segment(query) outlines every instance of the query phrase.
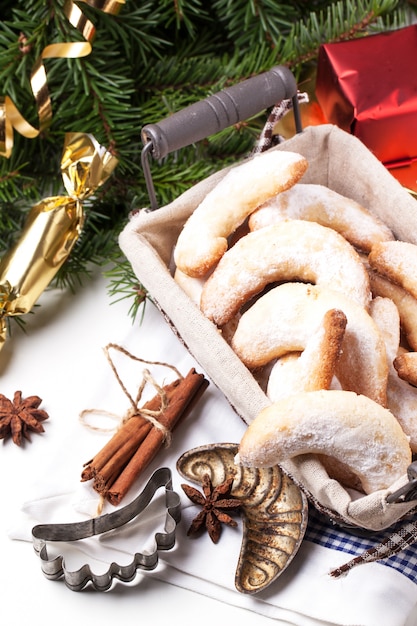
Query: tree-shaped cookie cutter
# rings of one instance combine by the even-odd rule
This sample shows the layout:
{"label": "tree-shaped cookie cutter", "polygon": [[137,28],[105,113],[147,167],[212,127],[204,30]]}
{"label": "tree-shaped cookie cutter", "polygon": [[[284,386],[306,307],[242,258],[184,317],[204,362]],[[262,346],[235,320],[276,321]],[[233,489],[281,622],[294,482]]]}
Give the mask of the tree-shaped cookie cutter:
{"label": "tree-shaped cookie cutter", "polygon": [[[91,581],[93,587],[98,591],[107,591],[111,586],[114,578],[124,583],[131,582],[135,577],[138,569],[145,570],[154,570],[158,563],[158,551],[172,549],[175,544],[175,537],[176,527],[181,517],[180,496],[172,489],[172,476],[170,468],[160,468],[154,472],[142,491],[131,503],[111,513],[80,522],[57,524],[45,524],[37,525],[32,528],[33,547],[40,558],[42,571],[48,580],[56,580],[63,578],[67,587],[73,591],[80,591]],[[64,556],[60,555],[52,559],[48,557],[47,542],[72,542],[102,534],[120,527],[128,523],[144,511],[154,496],[157,490],[165,485],[165,497],[166,515],[164,532],[155,532],[154,550],[144,553],[136,552],[131,562],[125,566],[112,562],[105,573],[99,574],[93,573],[88,563],[84,565],[75,571],[70,571],[66,568]]]}

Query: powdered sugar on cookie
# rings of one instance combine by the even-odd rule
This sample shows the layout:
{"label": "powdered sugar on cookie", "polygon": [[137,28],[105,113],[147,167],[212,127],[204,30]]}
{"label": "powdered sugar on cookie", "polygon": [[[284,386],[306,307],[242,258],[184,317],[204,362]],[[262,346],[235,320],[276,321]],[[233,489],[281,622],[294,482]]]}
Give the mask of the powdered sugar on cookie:
{"label": "powdered sugar on cookie", "polygon": [[203,276],[218,262],[228,247],[227,239],[259,205],[278,193],[287,189],[296,183],[306,171],[308,164],[305,158],[297,153],[278,151],[271,151],[260,154],[229,171],[225,176],[202,201],[186,222],[178,238],[174,254],[175,265],[183,272],[192,276]]}
{"label": "powdered sugar on cookie", "polygon": [[390,229],[378,218],[356,202],[322,185],[299,183],[272,198],[254,212],[249,219],[249,230],[255,230],[287,219],[301,219],[315,222],[333,229],[341,234],[346,240],[359,249],[368,252],[376,242],[393,240],[394,236]]}
{"label": "powdered sugar on cookie", "polygon": [[290,220],[273,225],[248,234],[227,251],[204,286],[201,298],[201,308],[206,316],[220,326],[229,321],[246,301],[261,291],[269,284],[278,281],[287,281],[298,280],[330,287],[347,295],[366,309],[370,301],[370,290],[368,274],[354,248],[340,235],[331,229],[312,222],[297,220]]}
{"label": "powdered sugar on cookie", "polygon": [[263,467],[272,466],[294,456],[310,453],[329,454],[349,468],[360,480],[365,493],[371,493],[388,487],[405,474],[411,461],[411,453],[406,436],[392,413],[367,397],[343,390],[321,390],[301,393],[281,400],[264,409],[249,426],[240,443],[237,461],[244,466]]}

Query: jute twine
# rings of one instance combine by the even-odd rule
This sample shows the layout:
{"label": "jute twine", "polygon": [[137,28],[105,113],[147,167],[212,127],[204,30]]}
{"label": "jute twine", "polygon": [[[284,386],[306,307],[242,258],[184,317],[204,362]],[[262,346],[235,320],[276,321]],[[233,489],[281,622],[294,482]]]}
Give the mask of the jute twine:
{"label": "jute twine", "polygon": [[[95,408],[85,409],[80,413],[80,420],[84,426],[91,430],[104,433],[109,432],[115,432],[121,428],[129,419],[136,417],[142,417],[148,421],[156,428],[162,432],[164,440],[164,444],[167,448],[171,443],[172,435],[171,431],[162,424],[159,419],[166,409],[168,405],[168,400],[164,389],[155,380],[147,367],[142,372],[142,378],[135,398],[130,394],[119,373],[110,354],[111,349],[115,350],[133,360],[151,366],[160,366],[171,369],[176,374],[178,378],[182,380],[183,376],[176,367],[168,363],[143,359],[131,353],[123,347],[117,344],[109,343],[104,349],[104,353],[118,383],[128,400],[130,405],[126,412],[122,416],[105,410]],[[161,405],[159,409],[155,411],[139,407],[144,390],[147,384],[151,384],[161,399]],[[92,414],[96,414],[108,417],[117,421],[119,425],[115,428],[106,428],[89,423],[87,417]],[[101,495],[98,513],[100,514],[103,508],[105,497]]]}

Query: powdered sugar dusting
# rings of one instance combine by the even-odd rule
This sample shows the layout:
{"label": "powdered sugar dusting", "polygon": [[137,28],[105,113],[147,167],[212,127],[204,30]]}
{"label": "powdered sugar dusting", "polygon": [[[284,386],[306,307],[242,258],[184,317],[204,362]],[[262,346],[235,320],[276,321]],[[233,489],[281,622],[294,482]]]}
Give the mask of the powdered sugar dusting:
{"label": "powdered sugar dusting", "polygon": [[250,368],[260,367],[288,352],[302,351],[317,328],[326,312],[332,309],[339,309],[346,315],[347,324],[342,345],[342,352],[337,365],[336,374],[344,388],[361,393],[384,403],[388,372],[385,347],[382,336],[373,320],[364,308],[343,294],[327,288],[299,283],[285,283],[274,288],[259,298],[241,317],[232,340],[232,347],[242,361]]}
{"label": "powdered sugar dusting", "polygon": [[341,236],[333,230],[314,223],[300,220],[291,220],[276,224],[248,234],[227,251],[203,289],[201,304],[203,312],[211,319],[220,325],[228,321],[249,298],[263,289],[266,285],[278,281],[298,280],[328,286],[347,295],[362,306],[367,307],[370,300],[369,277],[359,257],[351,245]]}
{"label": "powdered sugar dusting", "polygon": [[[208,194],[187,220],[178,238],[174,254],[176,265],[183,271],[195,276],[206,272],[213,264],[217,262],[224,251],[222,244],[227,247],[226,240],[258,206],[273,196],[295,184],[304,173],[307,167],[307,160],[299,154],[285,151],[272,151],[260,154],[229,171],[226,175]],[[202,264],[204,269],[199,269]]]}
{"label": "powdered sugar dusting", "polygon": [[348,466],[353,472],[359,476],[366,494],[389,487],[406,472],[411,456],[406,438],[394,416],[386,409],[363,396],[344,391],[331,391],[325,390],[300,393],[270,406],[263,410],[249,427],[242,440],[239,449],[239,459],[241,463],[260,467],[272,465],[301,454],[310,453],[329,454]]}
{"label": "powdered sugar dusting", "polygon": [[300,219],[317,222],[322,225],[332,228],[344,236],[348,241],[362,250],[369,251],[374,243],[381,241],[393,240],[394,236],[390,230],[382,221],[356,202],[322,185],[298,183],[291,188],[278,194],[259,207],[250,218],[250,229],[255,230],[286,219]]}
{"label": "powdered sugar dusting", "polygon": [[400,285],[415,297],[417,298],[417,275],[416,271],[417,265],[417,246],[411,243],[402,241],[391,241],[378,243],[373,247],[369,256],[369,262],[371,267],[387,278]]}

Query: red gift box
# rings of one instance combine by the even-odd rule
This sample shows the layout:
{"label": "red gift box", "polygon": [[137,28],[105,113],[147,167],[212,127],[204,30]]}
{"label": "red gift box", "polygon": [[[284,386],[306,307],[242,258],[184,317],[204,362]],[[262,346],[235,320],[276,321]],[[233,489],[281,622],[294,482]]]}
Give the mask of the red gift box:
{"label": "red gift box", "polygon": [[316,96],[324,114],[328,121],[355,135],[388,167],[399,167],[411,163],[417,159],[417,73],[415,63],[417,56],[417,26],[414,25],[397,30],[348,41],[321,45],[319,53],[316,86]]}

